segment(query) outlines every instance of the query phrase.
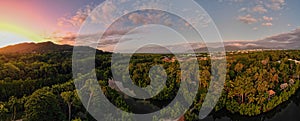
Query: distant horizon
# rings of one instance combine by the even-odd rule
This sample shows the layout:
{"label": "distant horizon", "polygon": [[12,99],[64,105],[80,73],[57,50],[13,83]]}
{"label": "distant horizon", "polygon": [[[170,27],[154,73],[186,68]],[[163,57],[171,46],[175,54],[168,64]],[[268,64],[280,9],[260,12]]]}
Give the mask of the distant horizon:
{"label": "distant horizon", "polygon": [[300,117],[300,72],[300,0],[1,0],[0,7],[0,121],[14,120],[43,121],[120,120],[178,120],[183,121],[206,120],[262,120],[266,121],[289,120],[298,121]]}
{"label": "distant horizon", "polygon": [[[282,33],[271,36],[266,37],[258,40],[224,40],[223,43],[207,43],[206,44],[210,44],[216,47],[221,47],[217,45],[219,44],[223,44],[226,46],[234,46],[239,47],[254,46],[261,47],[261,49],[265,49],[264,48],[263,42],[262,45],[256,45],[252,43],[260,43],[260,41],[265,41],[269,39],[270,38],[275,38],[274,40],[270,40],[269,43],[274,43],[276,38],[283,39],[281,40],[277,40],[275,41],[279,41],[280,45],[283,46],[284,47],[281,48],[274,48],[277,49],[284,49],[286,48],[282,48],[285,47],[287,48],[285,49],[291,49],[288,47],[290,43],[284,41],[291,41],[289,40],[283,40],[287,38],[292,39],[294,39],[294,41],[300,40],[300,28],[298,28],[289,32]],[[11,46],[24,43],[38,43],[51,42],[58,45],[67,45],[74,46],[74,44],[66,43],[61,43],[45,39],[45,40],[39,42],[31,41],[24,41],[18,42],[16,41],[15,43],[4,45],[5,44],[0,44],[0,48],[4,48],[8,46]],[[192,45],[199,47],[197,48],[205,48],[205,44],[206,43],[197,42],[193,42],[189,44]],[[173,43],[175,44],[164,45],[167,47],[173,47],[171,46],[177,47],[184,46],[187,44],[185,43]],[[114,52],[111,50],[105,50],[100,48],[96,48],[96,49],[105,51],[110,52]],[[297,36],[293,38],[289,38],[290,34],[293,35],[297,35]],[[296,42],[295,44],[291,44],[294,45],[298,45]],[[267,47],[265,48],[269,48],[271,49],[273,48]],[[245,50],[243,49],[238,49],[241,50]],[[283,45],[287,45],[287,47],[286,46]],[[292,49],[294,49],[293,47]],[[299,46],[300,48],[300,45]]]}
{"label": "distant horizon", "polygon": [[[66,1],[62,2],[46,1],[33,0],[25,2],[7,1],[1,3],[0,8],[0,47],[23,42],[34,42],[51,41],[58,44],[64,44],[73,45],[76,37],[81,37],[92,38],[96,33],[90,33],[90,35],[77,35],[78,32],[90,13],[99,5],[105,1],[103,0],[96,1],[92,0],[81,1],[83,0],[75,0],[71,2]],[[204,8],[213,20],[197,20],[197,23],[201,23],[204,26],[209,23],[214,22],[219,30],[224,42],[241,41],[241,42],[256,41],[269,37],[299,29],[300,25],[300,16],[298,16],[299,7],[297,6],[300,2],[300,1],[290,0],[276,0],[256,1],[234,0],[196,0],[195,2]],[[99,49],[110,51],[115,44],[114,39],[124,36],[124,35],[131,25],[148,24],[150,19],[152,21],[157,21],[162,18],[166,19],[161,21],[169,27],[178,28],[184,28],[188,25],[181,25],[183,22],[178,21],[176,17],[162,12],[144,11],[139,11],[141,12],[132,13],[124,17],[124,20],[120,21],[118,27],[112,29],[108,38],[105,38],[106,44]],[[108,7],[104,6],[103,10],[105,10],[104,16],[109,22],[113,13],[113,12],[120,3],[114,2],[110,2]],[[168,43],[181,44],[178,40],[165,30],[160,29],[153,32],[159,36],[168,35],[168,37],[165,41]],[[128,35],[126,39],[130,39],[144,36],[151,32],[137,31],[130,35]],[[148,36],[147,39],[158,41],[163,41],[152,36]],[[89,16],[95,19],[96,22],[105,23],[105,21],[99,21],[97,16]],[[10,6],[17,6],[23,9],[17,10]],[[102,32],[102,28],[91,28],[100,32]],[[192,36],[193,42],[201,38]],[[85,45],[94,44],[86,41]],[[182,32],[190,32],[188,28]],[[129,6],[125,4],[121,7]],[[31,17],[24,17],[24,15],[29,16]],[[206,40],[209,42],[214,40]],[[8,12],[12,14],[5,14]]]}

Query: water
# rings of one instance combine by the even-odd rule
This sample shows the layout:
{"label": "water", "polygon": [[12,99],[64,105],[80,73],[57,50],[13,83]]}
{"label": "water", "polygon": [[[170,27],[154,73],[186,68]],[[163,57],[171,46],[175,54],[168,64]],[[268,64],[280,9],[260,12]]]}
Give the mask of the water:
{"label": "water", "polygon": [[227,111],[223,110],[216,112],[212,113],[206,118],[200,121],[300,121],[300,89],[299,89],[294,96],[292,96],[290,100],[285,102],[278,106],[274,109],[269,112],[261,114],[261,115],[249,117],[250,116],[243,116],[236,114],[232,114]]}
{"label": "water", "polygon": [[[225,110],[223,110],[216,112],[211,113],[209,116],[202,120],[200,121],[300,121],[300,88],[296,93],[296,94],[292,96],[289,100],[281,104],[274,109],[266,113],[256,116],[244,116],[237,114],[232,114],[229,112]],[[133,106],[135,113],[140,114],[145,114],[153,112],[158,111],[160,108],[155,105],[152,104],[147,101],[137,101],[133,99],[127,97],[126,100],[127,103]]]}

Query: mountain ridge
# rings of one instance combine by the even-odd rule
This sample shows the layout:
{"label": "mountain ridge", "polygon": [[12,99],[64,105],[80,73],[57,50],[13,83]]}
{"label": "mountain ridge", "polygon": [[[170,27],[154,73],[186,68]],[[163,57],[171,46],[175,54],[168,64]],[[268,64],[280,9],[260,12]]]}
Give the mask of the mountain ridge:
{"label": "mountain ridge", "polygon": [[[170,45],[165,46],[174,50],[177,50],[177,52],[190,53],[208,52],[208,50],[223,50],[222,45],[226,51],[248,50],[251,49],[292,49],[292,50],[296,49],[300,49],[300,28],[293,31],[272,36],[260,40],[252,41],[235,41],[219,43],[209,43],[208,42],[209,46],[207,46],[203,43],[189,43]],[[48,42],[36,43],[23,43],[12,45],[7,46],[0,49],[0,53],[38,53],[53,52],[68,51],[72,52],[74,46],[70,45],[59,45],[49,41]],[[137,53],[170,53],[170,51],[163,47],[156,46],[154,47],[145,47],[140,49]],[[87,47],[83,47],[83,50],[89,50],[95,48]],[[96,49],[100,54],[104,51]],[[187,47],[190,50],[186,51]],[[110,51],[106,53],[111,53]]]}
{"label": "mountain ridge", "polygon": [[[9,45],[5,47],[0,48],[0,54],[6,54],[17,53],[21,54],[28,53],[42,53],[59,52],[73,52],[73,50],[74,46],[70,45],[62,45],[56,44],[50,41],[45,42],[37,43],[32,42],[28,43],[30,42],[21,43],[13,45]],[[104,51],[100,50],[85,46],[77,46],[82,48],[82,50],[96,50],[97,53],[108,53],[106,52],[102,52]]]}

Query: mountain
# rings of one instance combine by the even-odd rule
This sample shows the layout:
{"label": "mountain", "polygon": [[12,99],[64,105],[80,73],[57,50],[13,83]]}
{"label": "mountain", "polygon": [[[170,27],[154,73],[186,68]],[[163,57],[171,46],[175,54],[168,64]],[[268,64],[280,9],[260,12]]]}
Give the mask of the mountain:
{"label": "mountain", "polygon": [[[190,53],[197,52],[195,53],[204,52],[208,52],[208,49],[213,51],[222,49],[222,45],[224,45],[225,50],[228,51],[244,50],[255,49],[286,49],[291,50],[300,49],[300,28],[297,29],[290,32],[280,34],[268,37],[267,37],[263,39],[252,41],[242,41],[244,40],[238,41],[226,41],[222,43],[208,43],[209,45],[207,49],[207,46],[203,43],[195,43],[197,42],[191,43],[184,43],[180,44],[168,45],[165,47],[172,48],[178,52],[185,53]],[[147,48],[143,48],[141,52],[163,53],[166,53],[170,51],[162,49],[162,47],[145,47]],[[184,51],[188,48],[190,50],[186,51]]]}
{"label": "mountain", "polygon": [[[293,31],[272,36],[264,38],[264,39],[253,41],[232,41],[221,43],[223,44],[217,43],[209,43],[210,45],[210,50],[215,50],[220,49],[221,45],[224,45],[226,51],[244,50],[253,49],[300,49],[300,28],[297,29]],[[0,53],[37,53],[58,52],[65,51],[72,52],[73,50],[73,46],[67,45],[59,45],[55,44],[52,42],[45,42],[41,43],[23,43],[9,46],[2,48],[0,48]],[[195,52],[207,52],[208,48],[202,43],[187,43],[183,44],[176,44],[165,46],[179,53],[190,53],[194,51]],[[157,46],[150,46],[139,49],[137,52],[140,53],[169,53],[171,52],[167,49],[163,47]],[[82,47],[82,50],[93,50],[93,48],[87,47]],[[97,49],[97,53],[103,53],[103,51]]]}
{"label": "mountain", "polygon": [[44,42],[42,43],[22,43],[14,45],[7,46],[2,48],[0,48],[0,53],[45,53],[50,52],[67,51],[72,51],[73,49],[73,47],[69,45],[59,45],[55,44],[52,42]]}
{"label": "mountain", "polygon": [[[233,41],[225,42],[221,45],[224,45],[226,51],[244,50],[255,49],[287,49],[289,50],[300,49],[300,28],[297,29],[290,32],[280,34],[264,38],[265,39],[262,39],[254,41]],[[192,49],[196,52],[207,52],[207,48],[202,46],[202,47],[194,48]],[[212,44],[212,50],[217,49],[219,49],[221,44],[219,43],[210,43],[211,46]],[[194,45],[198,43],[190,43]]]}
{"label": "mountain", "polygon": [[[225,43],[224,48],[227,52],[228,51],[245,50],[260,49],[273,49],[275,48],[270,48],[261,46],[247,45],[242,46],[226,44]],[[201,48],[200,48],[193,50],[196,52],[207,52],[208,49],[205,47]],[[211,50],[219,50],[223,48],[219,47],[217,48],[211,48]]]}
{"label": "mountain", "polygon": [[[59,45],[49,41],[50,42],[34,43],[22,43],[14,45],[7,46],[2,48],[0,48],[0,54],[18,53],[41,53],[58,52],[73,52],[73,46],[69,45]],[[82,47],[84,46],[80,47],[83,49],[80,49],[85,51],[89,50],[94,50],[93,48],[89,47]],[[99,50],[97,50],[97,53],[103,53],[103,51]]]}
{"label": "mountain", "polygon": [[261,40],[255,41],[254,44],[260,45],[264,45],[266,47],[277,49],[300,49],[300,28],[299,28],[295,30],[290,32],[284,33],[269,37],[266,38]]}

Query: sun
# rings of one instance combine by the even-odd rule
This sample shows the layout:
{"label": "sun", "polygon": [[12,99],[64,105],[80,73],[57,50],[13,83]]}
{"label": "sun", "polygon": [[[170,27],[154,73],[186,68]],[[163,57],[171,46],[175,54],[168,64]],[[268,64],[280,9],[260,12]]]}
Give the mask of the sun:
{"label": "sun", "polygon": [[3,47],[9,45],[25,42],[41,42],[43,41],[42,37],[38,35],[33,32],[31,32],[28,30],[24,29],[20,27],[14,26],[13,24],[1,23],[0,24],[0,47]]}

